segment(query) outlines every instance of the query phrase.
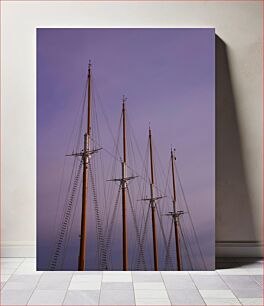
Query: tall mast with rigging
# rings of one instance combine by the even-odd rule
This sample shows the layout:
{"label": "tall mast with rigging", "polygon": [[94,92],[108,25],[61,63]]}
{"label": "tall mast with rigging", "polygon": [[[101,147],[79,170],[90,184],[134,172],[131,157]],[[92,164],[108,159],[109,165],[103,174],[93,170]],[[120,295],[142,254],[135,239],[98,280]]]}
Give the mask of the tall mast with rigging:
{"label": "tall mast with rigging", "polygon": [[126,146],[126,103],[127,98],[123,95],[122,100],[122,118],[123,140],[123,159],[121,163],[122,170],[122,174],[121,178],[116,178],[108,180],[109,181],[120,182],[120,186],[122,191],[122,250],[123,266],[123,270],[126,271],[128,270],[128,253],[127,232],[127,223],[126,202],[126,197],[128,180],[129,181],[137,177],[135,176],[131,176],[127,177],[126,168],[127,168],[126,164],[127,160],[126,151],[127,153]]}
{"label": "tall mast with rigging", "polygon": [[90,156],[90,149],[91,127],[91,63],[89,60],[88,71],[88,101],[87,124],[87,129],[84,135],[84,145],[82,157],[83,159],[83,174],[82,197],[82,201],[81,224],[80,247],[78,270],[83,271],[85,270],[86,262],[85,263],[86,247],[86,217],[87,205],[88,183],[88,160]]}
{"label": "tall mast with rigging", "polygon": [[179,271],[182,271],[182,262],[180,248],[179,229],[179,216],[184,212],[180,211],[177,211],[176,208],[176,191],[175,172],[175,161],[176,159],[175,154],[171,148],[171,165],[172,173],[173,201],[173,212],[170,213],[173,219],[175,236],[175,244],[176,250],[177,266]]}
{"label": "tall mast with rigging", "polygon": [[122,173],[122,179],[121,183],[122,191],[122,214],[123,244],[123,270],[126,271],[128,270],[128,261],[127,232],[126,211],[126,112],[125,103],[126,99],[124,95],[123,94],[122,103],[122,109],[123,129],[123,152]]}
{"label": "tall mast with rigging", "polygon": [[[90,189],[94,196],[94,203],[98,204],[95,194],[95,188],[90,161],[92,155],[100,150],[101,148],[94,149],[94,142],[91,134],[92,116],[91,61],[89,61],[88,69],[87,90],[87,124],[85,127],[83,149],[79,152],[74,152],[66,156],[78,156],[82,158],[79,164],[76,176],[72,184],[72,191],[67,201],[64,216],[64,220],[58,234],[58,240],[54,248],[54,253],[50,259],[49,268],[54,270],[61,254],[63,250],[63,240],[67,234],[68,227],[70,222],[73,203],[73,199],[75,199],[77,187],[82,173],[82,197],[81,222],[80,245],[78,263],[78,271],[86,271],[86,250],[87,222],[87,208],[89,200],[88,197],[88,189],[89,185],[88,178],[88,172],[91,176],[91,185]],[[126,98],[123,94],[122,101],[122,111],[121,115],[122,131],[122,146],[121,169],[121,177],[108,180],[119,182],[118,196],[115,205],[116,208],[119,203],[120,190],[122,195],[121,201],[122,209],[122,266],[124,271],[128,271],[129,265],[127,231],[127,198],[130,205],[134,220],[136,219],[132,204],[128,186],[128,182],[137,176],[127,176],[127,166],[127,127]],[[148,145],[150,164],[150,196],[141,200],[149,202],[148,215],[151,208],[153,255],[154,270],[158,272],[159,266],[158,241],[156,223],[156,217],[160,215],[157,206],[157,201],[163,197],[155,195],[155,180],[153,150],[152,135],[151,127],[149,125],[148,138]],[[180,272],[183,269],[181,251],[181,247],[180,234],[181,230],[180,217],[184,212],[181,210],[177,210],[176,179],[175,163],[176,157],[175,151],[171,147],[170,157],[172,177],[172,182],[173,196],[172,198],[173,210],[166,214],[172,217],[170,240],[174,224],[175,245],[177,264],[177,268]],[[98,227],[98,237],[99,245],[102,249],[101,254],[102,267],[108,269],[107,256],[107,249],[104,245],[102,226]],[[140,233],[138,230],[136,221],[135,220],[136,231],[141,253],[144,258],[143,250],[145,235],[140,242]],[[99,209],[95,206],[96,215],[97,216],[96,223],[100,225]],[[163,237],[166,242],[161,220],[159,219]],[[106,243],[108,248],[111,241],[111,234]],[[147,232],[145,226],[143,236]],[[86,96],[83,101],[86,102]],[[202,256],[202,254],[199,246],[199,250]]]}
{"label": "tall mast with rigging", "polygon": [[155,197],[154,194],[154,182],[155,184],[154,177],[154,172],[153,157],[152,142],[152,138],[151,129],[149,126],[149,144],[150,164],[151,171],[150,184],[150,198],[146,198],[142,200],[148,201],[151,207],[152,217],[152,228],[153,248],[154,268],[155,271],[158,271],[158,246],[157,242],[156,223],[156,200],[157,200],[163,197]]}

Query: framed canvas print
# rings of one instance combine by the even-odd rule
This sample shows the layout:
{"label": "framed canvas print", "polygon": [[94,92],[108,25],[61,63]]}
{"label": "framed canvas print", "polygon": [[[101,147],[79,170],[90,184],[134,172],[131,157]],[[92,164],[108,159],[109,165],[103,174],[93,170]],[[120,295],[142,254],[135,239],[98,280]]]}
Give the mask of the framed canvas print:
{"label": "framed canvas print", "polygon": [[113,29],[95,28],[38,28],[37,33],[37,270],[147,270],[213,270],[215,266],[215,33],[213,28],[136,28]]}

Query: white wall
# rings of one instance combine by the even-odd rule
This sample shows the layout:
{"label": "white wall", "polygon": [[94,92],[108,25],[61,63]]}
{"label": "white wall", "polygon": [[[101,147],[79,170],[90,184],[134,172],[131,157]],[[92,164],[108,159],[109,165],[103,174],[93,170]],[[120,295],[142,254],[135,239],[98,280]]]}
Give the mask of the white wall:
{"label": "white wall", "polygon": [[1,118],[1,145],[2,149],[1,166],[2,198],[1,232],[2,256],[33,256],[35,248],[36,228],[35,216],[36,212],[36,31],[36,27],[216,27],[216,33],[223,42],[217,42],[217,166],[217,218],[216,222],[217,242],[217,251],[219,255],[259,255],[262,238],[262,53],[262,2],[252,1],[244,2],[238,1],[162,2],[152,1],[94,2],[16,1],[1,2],[2,13],[1,44],[2,61],[1,66],[2,79],[1,96],[2,107]]}

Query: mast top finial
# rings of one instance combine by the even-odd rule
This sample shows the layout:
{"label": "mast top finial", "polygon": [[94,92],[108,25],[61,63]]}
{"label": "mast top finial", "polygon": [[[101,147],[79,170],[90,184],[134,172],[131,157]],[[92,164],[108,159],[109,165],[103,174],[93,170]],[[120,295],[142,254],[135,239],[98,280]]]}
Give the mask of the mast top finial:
{"label": "mast top finial", "polygon": [[89,59],[88,66],[89,70],[91,67],[91,59]]}
{"label": "mast top finial", "polygon": [[151,135],[151,122],[149,120],[149,135]]}
{"label": "mast top finial", "polygon": [[124,104],[127,100],[127,98],[124,94],[122,97],[122,101]]}
{"label": "mast top finial", "polygon": [[176,149],[174,147],[173,151],[174,155],[174,159],[176,160]]}

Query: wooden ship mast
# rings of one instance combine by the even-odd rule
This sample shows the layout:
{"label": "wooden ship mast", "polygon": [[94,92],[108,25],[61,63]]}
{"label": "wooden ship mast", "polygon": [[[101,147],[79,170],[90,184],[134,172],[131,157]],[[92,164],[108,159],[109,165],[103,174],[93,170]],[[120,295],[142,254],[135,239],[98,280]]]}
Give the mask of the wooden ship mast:
{"label": "wooden ship mast", "polygon": [[121,164],[122,164],[122,178],[121,182],[122,192],[122,233],[123,253],[123,270],[126,271],[128,270],[128,254],[127,235],[127,222],[126,201],[126,190],[127,184],[126,179],[127,181],[126,172],[126,159],[127,161],[126,154],[126,112],[125,103],[126,99],[123,95],[122,102],[122,115],[123,135],[123,160]]}
{"label": "wooden ship mast", "polygon": [[182,271],[182,261],[180,247],[180,243],[179,224],[179,216],[184,213],[182,212],[184,211],[177,211],[176,206],[176,189],[175,170],[175,162],[176,158],[175,153],[175,149],[174,152],[171,148],[171,163],[172,177],[173,197],[172,204],[173,202],[173,212],[170,213],[171,217],[172,215],[174,225],[175,243],[176,253],[177,265],[178,271]]}
{"label": "wooden ship mast", "polygon": [[149,126],[149,145],[150,163],[151,173],[150,192],[150,201],[152,220],[152,228],[153,248],[154,268],[155,271],[158,271],[158,245],[157,241],[156,224],[156,200],[154,196],[154,181],[155,183],[154,176],[154,170],[153,159],[152,142],[152,138],[151,129]]}
{"label": "wooden ship mast", "polygon": [[137,177],[135,176],[127,176],[127,151],[126,128],[126,103],[127,99],[123,94],[122,101],[122,137],[123,135],[122,139],[123,157],[121,163],[121,171],[122,175],[121,178],[110,179],[109,181],[120,182],[120,185],[122,193],[122,257],[123,265],[122,263],[123,271],[127,271],[129,266],[128,252],[127,231],[127,212],[126,203],[127,185],[128,181],[133,179]]}
{"label": "wooden ship mast", "polygon": [[89,61],[88,68],[88,86],[87,93],[88,91],[87,97],[88,101],[87,116],[87,126],[86,131],[84,135],[84,141],[83,148],[82,152],[73,154],[72,155],[82,156],[83,168],[82,194],[81,224],[80,245],[79,253],[78,266],[79,271],[86,271],[86,251],[87,221],[87,216],[88,194],[88,174],[90,162],[89,161],[93,154],[98,152],[102,148],[91,149],[90,142],[91,144],[91,126],[92,120],[91,116],[92,112],[91,86],[91,77],[92,79],[91,70],[91,61]]}
{"label": "wooden ship mast", "polygon": [[91,157],[89,152],[90,148],[91,126],[91,62],[89,62],[88,69],[88,101],[87,124],[87,129],[84,135],[84,139],[83,156],[82,155],[83,163],[83,175],[82,198],[81,222],[80,249],[78,266],[78,270],[83,271],[85,270],[86,262],[86,217],[87,205],[88,183],[88,159]]}
{"label": "wooden ship mast", "polygon": [[162,198],[162,196],[159,196],[155,197],[154,186],[155,182],[154,167],[153,153],[152,138],[152,134],[150,126],[149,127],[149,136],[148,134],[150,165],[150,196],[151,197],[142,199],[144,201],[148,201],[151,209],[152,232],[153,253],[153,256],[154,270],[157,271],[159,270],[158,247],[157,235],[156,224],[156,201]]}

